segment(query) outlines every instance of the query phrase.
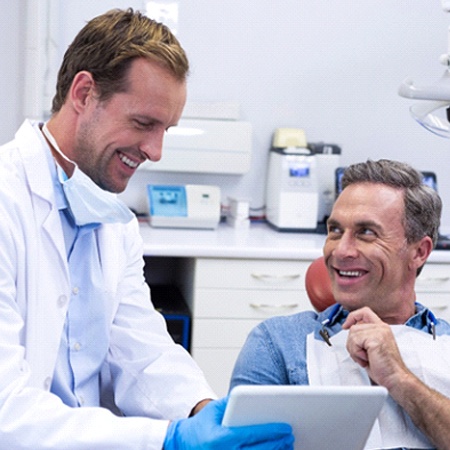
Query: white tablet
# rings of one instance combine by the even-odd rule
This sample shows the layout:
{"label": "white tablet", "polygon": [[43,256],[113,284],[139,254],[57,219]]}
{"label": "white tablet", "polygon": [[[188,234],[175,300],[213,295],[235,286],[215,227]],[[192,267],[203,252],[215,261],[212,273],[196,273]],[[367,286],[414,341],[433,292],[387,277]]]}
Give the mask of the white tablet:
{"label": "white tablet", "polygon": [[292,426],[295,439],[295,450],[359,450],[363,449],[375,421],[382,407],[387,396],[387,391],[384,387],[376,386],[344,386],[250,385],[236,386],[231,392],[222,424],[229,427],[276,422],[283,422],[288,423]]}

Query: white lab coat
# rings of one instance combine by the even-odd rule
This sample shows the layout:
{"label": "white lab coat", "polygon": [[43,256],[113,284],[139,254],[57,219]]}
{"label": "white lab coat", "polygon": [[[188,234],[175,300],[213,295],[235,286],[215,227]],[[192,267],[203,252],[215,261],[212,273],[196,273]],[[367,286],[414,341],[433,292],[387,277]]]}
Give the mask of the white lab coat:
{"label": "white lab coat", "polygon": [[116,404],[126,417],[117,417],[105,408],[70,408],[49,392],[71,290],[63,234],[41,136],[27,120],[18,131],[14,140],[0,148],[0,448],[120,449],[161,449],[169,420],[187,416],[194,405],[202,399],[214,396],[198,367],[182,347],[174,344],[167,333],[162,316],[153,309],[143,275],[142,243],[136,219],[127,224],[107,224],[98,229],[99,248],[109,302],[105,313],[111,323],[110,346],[104,372],[111,373],[111,385],[101,387],[114,390]]}

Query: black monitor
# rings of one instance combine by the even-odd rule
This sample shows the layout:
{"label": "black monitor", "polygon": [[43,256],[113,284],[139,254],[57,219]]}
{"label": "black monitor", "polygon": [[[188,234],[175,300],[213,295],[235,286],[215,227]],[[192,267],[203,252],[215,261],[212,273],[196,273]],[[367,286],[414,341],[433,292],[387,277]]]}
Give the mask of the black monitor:
{"label": "black monitor", "polygon": [[[437,178],[435,173],[430,171],[422,171],[423,179],[424,184],[425,184],[437,191],[438,189],[437,182]],[[335,176],[336,198],[342,191],[342,178],[346,167],[338,167],[335,172]]]}

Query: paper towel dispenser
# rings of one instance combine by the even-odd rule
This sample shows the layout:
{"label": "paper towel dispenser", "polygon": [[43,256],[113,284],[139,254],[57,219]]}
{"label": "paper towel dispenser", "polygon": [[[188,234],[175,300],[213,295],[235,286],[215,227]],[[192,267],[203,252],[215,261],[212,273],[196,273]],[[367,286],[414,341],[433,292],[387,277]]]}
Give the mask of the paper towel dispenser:
{"label": "paper towel dispenser", "polygon": [[160,161],[156,162],[147,161],[140,166],[141,170],[173,172],[208,173],[225,174],[243,174],[249,172],[251,160],[252,136],[252,128],[249,122],[233,120],[191,119],[181,119],[177,127],[172,127],[166,134],[164,139],[162,157]]}

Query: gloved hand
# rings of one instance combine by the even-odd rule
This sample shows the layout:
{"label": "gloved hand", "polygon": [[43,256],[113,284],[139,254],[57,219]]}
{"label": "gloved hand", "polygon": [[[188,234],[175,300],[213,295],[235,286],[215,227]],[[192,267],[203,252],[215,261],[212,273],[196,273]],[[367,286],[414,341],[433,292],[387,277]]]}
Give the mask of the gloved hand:
{"label": "gloved hand", "polygon": [[220,400],[212,401],[193,417],[172,422],[169,426],[164,444],[164,450],[170,450],[211,449],[215,450],[220,449],[232,450],[248,448],[258,450],[292,450],[294,439],[291,426],[284,423],[277,423],[229,428],[221,425],[227,401],[226,397]]}

